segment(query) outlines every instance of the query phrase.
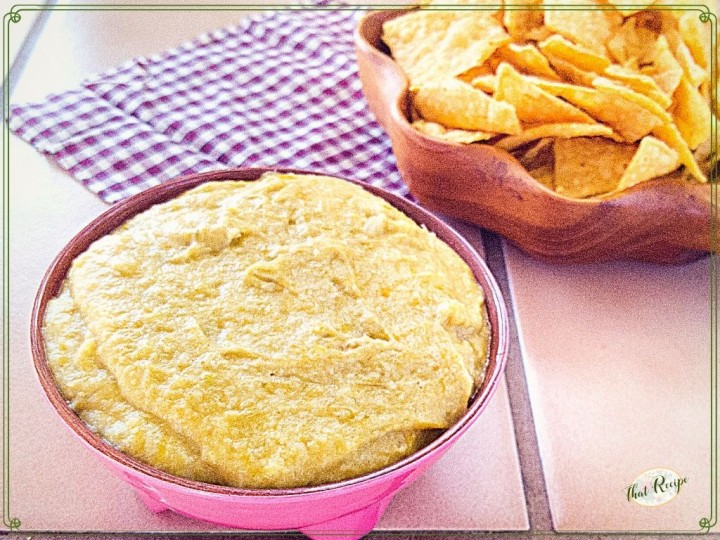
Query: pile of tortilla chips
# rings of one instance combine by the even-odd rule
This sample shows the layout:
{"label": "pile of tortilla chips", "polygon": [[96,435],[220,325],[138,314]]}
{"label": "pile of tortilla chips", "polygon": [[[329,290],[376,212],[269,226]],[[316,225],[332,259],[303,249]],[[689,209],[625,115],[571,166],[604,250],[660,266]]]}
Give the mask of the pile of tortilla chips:
{"label": "pile of tortilla chips", "polygon": [[[577,198],[600,196],[622,190],[652,178],[669,177],[705,183],[718,153],[711,150],[711,122],[718,122],[711,106],[711,24],[701,22],[698,11],[670,9],[664,0],[640,0],[636,9],[628,9],[628,2],[593,0],[599,9],[567,10],[559,0],[529,0],[527,7],[480,0],[452,2],[457,6],[447,7],[449,0],[432,0],[422,8],[388,21],[383,25],[383,40],[410,80],[414,108],[413,127],[429,136],[459,144],[487,143],[511,152],[540,183],[562,195]],[[484,4],[482,11],[471,5]]]}

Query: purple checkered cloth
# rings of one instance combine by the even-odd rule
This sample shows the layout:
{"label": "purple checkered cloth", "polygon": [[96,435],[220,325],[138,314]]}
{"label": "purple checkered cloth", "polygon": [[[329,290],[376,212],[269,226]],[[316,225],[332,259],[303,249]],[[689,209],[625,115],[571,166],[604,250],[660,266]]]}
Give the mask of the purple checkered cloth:
{"label": "purple checkered cloth", "polygon": [[113,203],[169,179],[185,174],[234,167],[263,166],[308,169],[360,180],[406,195],[407,191],[397,171],[389,140],[369,111],[360,86],[351,37],[360,12],[290,10],[249,17],[238,26],[218,30],[162,54],[137,59],[101,75],[91,77],[80,88],[49,96],[43,103],[12,105],[10,112],[10,128],[44,154],[48,155],[105,202]]}

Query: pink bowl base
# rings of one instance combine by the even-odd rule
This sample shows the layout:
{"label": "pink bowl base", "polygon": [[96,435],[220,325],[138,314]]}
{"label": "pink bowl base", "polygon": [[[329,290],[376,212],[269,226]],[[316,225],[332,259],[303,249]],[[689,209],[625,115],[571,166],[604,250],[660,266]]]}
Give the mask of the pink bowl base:
{"label": "pink bowl base", "polygon": [[133,487],[141,500],[151,512],[158,513],[170,510],[180,515],[213,523],[221,526],[249,530],[282,530],[295,529],[316,540],[329,535],[340,540],[356,540],[371,532],[377,524],[394,496],[420,476],[448,450],[450,445],[407,470],[399,470],[380,478],[370,485],[347,486],[333,491],[301,496],[236,497],[216,496],[209,493],[199,497],[197,492],[188,493],[180,486],[172,486],[119,464],[91,447],[112,473]]}

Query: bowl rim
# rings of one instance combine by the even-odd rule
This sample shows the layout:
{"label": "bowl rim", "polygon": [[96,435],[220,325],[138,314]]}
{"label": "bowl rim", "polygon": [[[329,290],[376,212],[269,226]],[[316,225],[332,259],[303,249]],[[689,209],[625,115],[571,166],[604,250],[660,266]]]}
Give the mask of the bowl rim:
{"label": "bowl rim", "polygon": [[[482,141],[468,144],[438,139],[425,134],[413,128],[409,120],[399,106],[399,102],[405,96],[411,95],[411,85],[408,77],[394,58],[374,45],[367,37],[367,26],[377,18],[393,19],[408,13],[420,11],[421,6],[411,5],[405,8],[391,7],[384,9],[368,11],[360,18],[355,28],[354,36],[357,48],[365,54],[381,55],[388,66],[395,70],[404,79],[405,83],[400,93],[398,102],[392,104],[391,111],[391,116],[398,126],[407,136],[426,143],[457,148],[473,145],[480,145],[492,148],[502,153],[508,159],[517,161],[536,188],[549,196],[565,203],[577,204],[583,206],[595,206],[622,199],[637,193],[641,193],[658,186],[663,186],[673,184],[686,184],[685,180],[659,177],[650,179],[621,190],[616,189],[610,192],[604,193],[583,198],[575,198],[567,196],[550,189],[534,178],[524,166],[507,150]],[[704,188],[709,191],[711,182],[703,183],[693,181],[692,186],[696,189]],[[452,6],[433,11],[442,11],[453,10]]]}
{"label": "bowl rim", "polygon": [[[69,240],[50,264],[43,277],[34,300],[30,323],[30,341],[34,367],[44,394],[65,425],[92,448],[111,460],[140,474],[184,488],[207,494],[262,497],[289,497],[328,492],[371,483],[401,469],[411,470],[414,463],[435,452],[449,441],[458,437],[474,422],[493,396],[505,367],[509,348],[509,323],[508,314],[500,288],[485,262],[471,245],[455,230],[439,218],[413,202],[377,186],[317,171],[277,167],[249,167],[197,173],[179,177],[143,191],[117,203],[91,221]],[[471,403],[463,415],[431,443],[403,459],[379,470],[341,481],[313,486],[290,488],[240,488],[192,480],[168,473],[116,448],[96,433],[72,410],[60,391],[46,357],[42,329],[47,302],[56,296],[74,259],[88,248],[96,240],[110,233],[127,220],[157,204],[167,201],[190,189],[205,183],[219,181],[254,181],[267,172],[330,176],[348,181],[383,199],[418,224],[424,225],[447,244],[470,268],[476,281],[483,288],[490,332],[487,370],[483,381],[471,398]],[[447,239],[459,243],[453,246]]]}

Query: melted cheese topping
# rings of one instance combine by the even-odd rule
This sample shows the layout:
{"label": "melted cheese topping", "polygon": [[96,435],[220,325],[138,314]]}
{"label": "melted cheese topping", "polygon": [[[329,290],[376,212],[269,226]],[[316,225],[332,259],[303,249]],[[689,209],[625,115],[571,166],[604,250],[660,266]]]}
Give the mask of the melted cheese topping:
{"label": "melted cheese topping", "polygon": [[89,426],[117,448],[167,472],[192,479],[247,488],[273,488],[315,485],[358,476],[394,463],[423,446],[462,415],[485,368],[489,336],[483,294],[465,263],[444,243],[383,200],[350,183],[335,178],[271,173],[254,182],[210,182],[143,212],[95,243],[75,260],[58,297],[48,304],[43,330],[48,360],[61,390],[71,406]]}

